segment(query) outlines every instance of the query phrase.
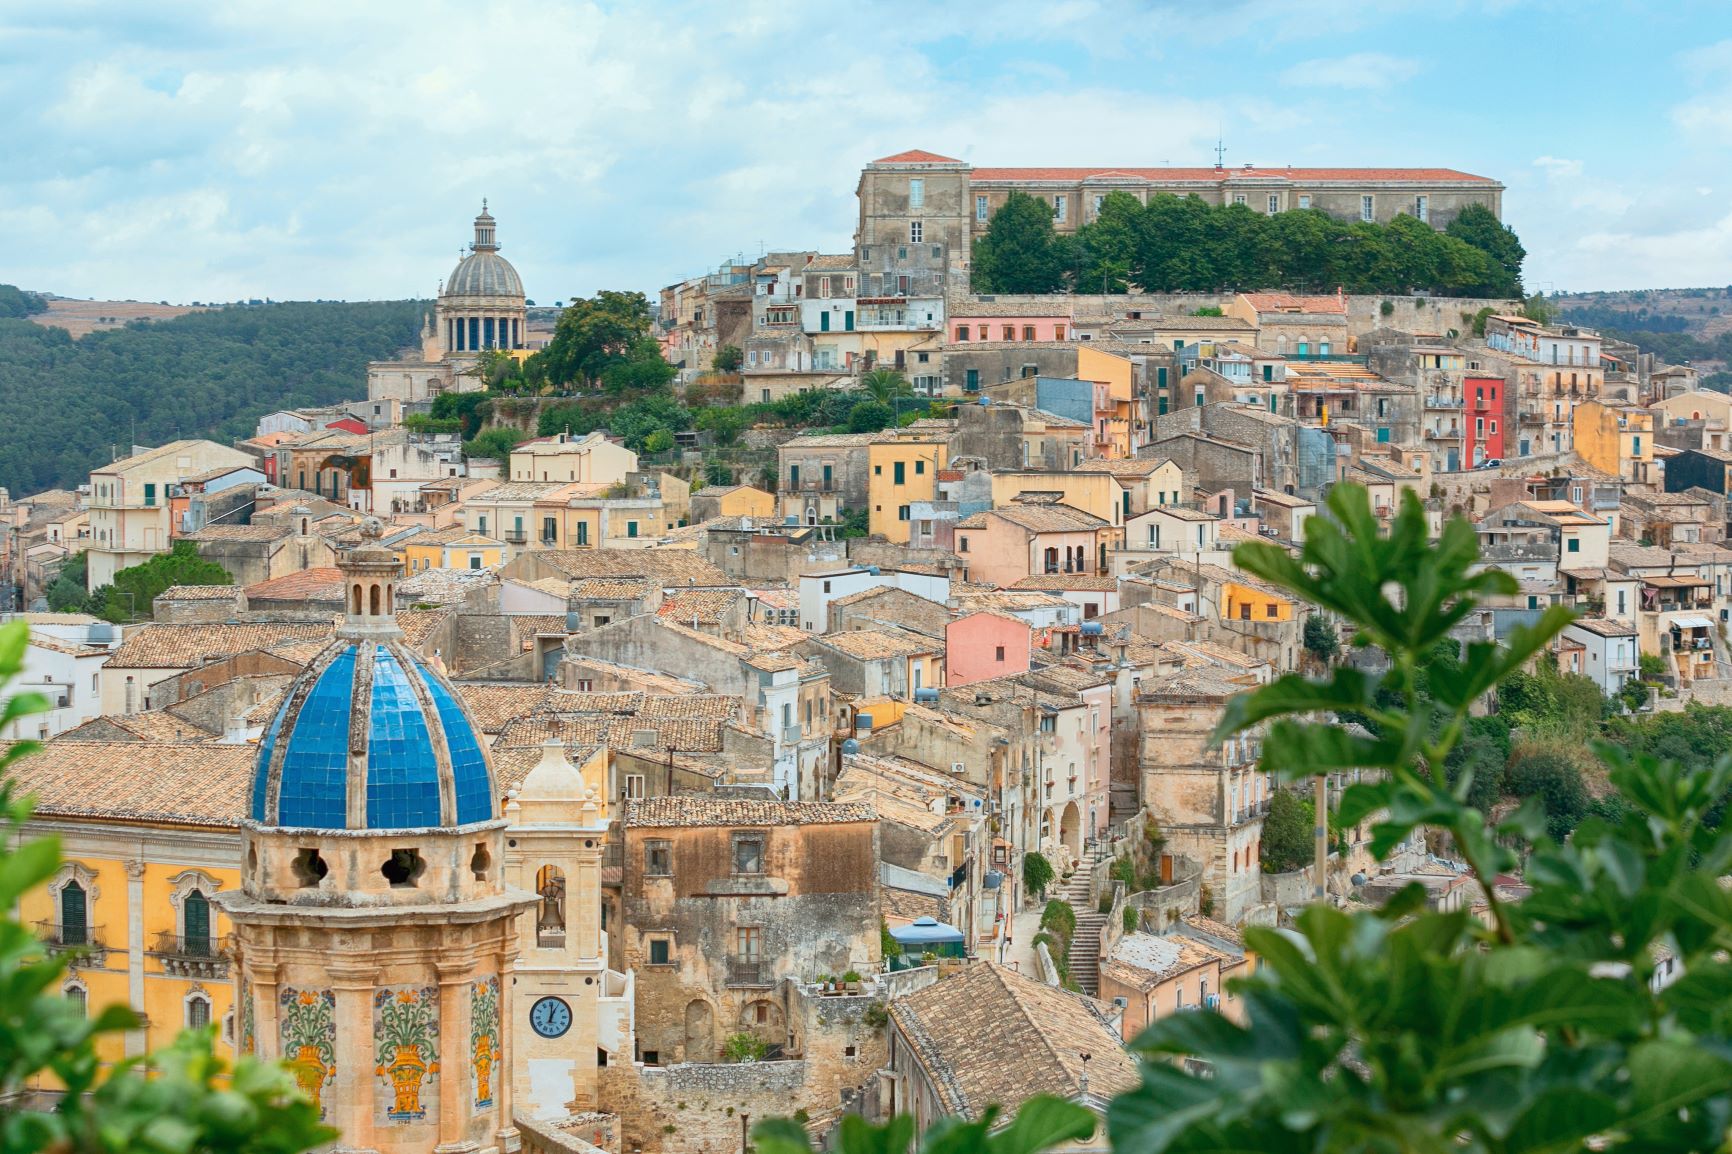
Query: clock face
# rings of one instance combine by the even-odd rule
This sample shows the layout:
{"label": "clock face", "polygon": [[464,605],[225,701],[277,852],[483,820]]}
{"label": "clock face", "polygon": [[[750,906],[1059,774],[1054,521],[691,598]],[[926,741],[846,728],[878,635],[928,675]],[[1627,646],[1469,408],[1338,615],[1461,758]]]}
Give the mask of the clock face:
{"label": "clock face", "polygon": [[534,1003],[530,1012],[530,1023],[537,1034],[547,1038],[557,1038],[566,1033],[571,1026],[572,1016],[569,1005],[560,998],[551,996],[541,998]]}

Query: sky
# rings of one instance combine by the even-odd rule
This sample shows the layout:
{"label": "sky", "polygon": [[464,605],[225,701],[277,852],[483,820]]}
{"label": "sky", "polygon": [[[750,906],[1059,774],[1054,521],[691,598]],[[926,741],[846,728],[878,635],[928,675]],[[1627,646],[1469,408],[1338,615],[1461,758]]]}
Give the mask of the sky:
{"label": "sky", "polygon": [[484,196],[530,297],[544,304],[609,288],[649,291],[765,249],[843,251],[852,244],[859,170],[873,159],[915,147],[989,166],[1212,164],[1219,137],[1229,165],[1443,166],[1504,182],[1504,215],[1528,247],[1527,285],[1549,292],[1732,284],[1732,3],[1722,0],[1633,3],[1501,0],[1051,0],[980,5],[785,0],[639,4],[417,0],[97,3],[0,0],[0,281],[68,296],[142,300],[371,299],[431,296],[455,263]]}

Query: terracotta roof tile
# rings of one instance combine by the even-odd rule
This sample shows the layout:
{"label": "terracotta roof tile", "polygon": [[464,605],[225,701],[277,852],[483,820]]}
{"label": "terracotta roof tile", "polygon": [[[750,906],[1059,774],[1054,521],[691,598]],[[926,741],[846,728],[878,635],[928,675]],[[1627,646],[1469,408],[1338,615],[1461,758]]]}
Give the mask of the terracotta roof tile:
{"label": "terracotta roof tile", "polygon": [[233,584],[225,585],[178,585],[169,587],[157,596],[156,600],[176,602],[233,600],[238,590]]}
{"label": "terracotta roof tile", "polygon": [[671,593],[666,597],[657,611],[659,616],[700,625],[720,625],[728,611],[734,608],[744,596],[744,590],[738,587],[718,588],[690,588]]}
{"label": "terracotta roof tile", "polygon": [[411,609],[398,612],[395,616],[399,628],[403,633],[406,644],[417,647],[424,643],[429,634],[447,620],[454,611],[450,606],[428,609]]}
{"label": "terracotta roof tile", "polygon": [[963,162],[953,158],[943,156],[924,150],[915,149],[902,152],[878,159],[871,163],[880,164],[927,163],[957,164]]}
{"label": "terracotta roof tile", "polygon": [[875,822],[876,814],[870,805],[857,802],[789,802],[696,795],[680,795],[632,801],[627,804],[624,824],[629,827],[656,828],[691,826],[754,826]]}
{"label": "terracotta roof tile", "polygon": [[316,567],[247,586],[245,592],[249,600],[316,601],[343,600],[344,579],[341,571],[335,567]]}
{"label": "terracotta roof tile", "polygon": [[1038,168],[973,168],[970,179],[973,183],[994,182],[1048,181],[1080,182],[1095,179],[1105,180],[1115,178],[1160,182],[1213,184],[1236,177],[1296,183],[1335,181],[1406,181],[1430,184],[1496,184],[1492,179],[1445,168],[1277,168],[1071,167],[1042,167]]}
{"label": "terracotta roof tile", "polygon": [[484,734],[498,734],[512,720],[542,711],[546,706],[552,689],[542,684],[465,682],[452,681],[469,712]]}
{"label": "terracotta roof tile", "polygon": [[931,653],[942,650],[942,642],[895,628],[849,630],[816,636],[813,640],[857,660],[877,660]]}
{"label": "terracotta roof tile", "polygon": [[302,641],[324,643],[331,635],[334,627],[329,623],[272,623],[176,624],[153,622],[138,629],[115,651],[108,664],[112,668],[189,668],[251,650],[267,648],[285,642]]}
{"label": "terracotta roof tile", "polygon": [[[1013,1111],[1024,1101],[1043,1092],[1074,1099],[1082,1090],[1085,1076],[1089,1092],[1107,1098],[1138,1085],[1137,1065],[1105,1018],[1105,1009],[1095,1000],[1052,987],[988,961],[966,966],[961,973],[891,1003],[890,1014],[927,1073],[947,1112],[977,1119],[993,1103]],[[1092,1055],[1086,1065],[1080,1055]]]}
{"label": "terracotta roof tile", "polygon": [[251,744],[225,744],[218,742],[147,742],[55,741],[12,766],[10,776],[23,793],[34,795],[39,817],[84,817],[107,820],[238,828],[245,813],[257,751]]}

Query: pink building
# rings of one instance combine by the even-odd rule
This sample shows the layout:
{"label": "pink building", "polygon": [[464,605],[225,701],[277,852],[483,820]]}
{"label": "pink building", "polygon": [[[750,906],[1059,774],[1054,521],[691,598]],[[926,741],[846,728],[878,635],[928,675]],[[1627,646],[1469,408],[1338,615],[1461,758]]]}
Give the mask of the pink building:
{"label": "pink building", "polygon": [[964,314],[950,316],[947,321],[951,343],[973,343],[986,341],[1013,342],[1057,341],[1074,339],[1070,313],[1066,312],[1043,315],[985,316]]}
{"label": "pink building", "polygon": [[957,686],[1024,672],[1030,668],[1033,629],[1027,622],[1015,617],[990,611],[979,611],[951,621],[945,628],[946,685]]}
{"label": "pink building", "polygon": [[1071,506],[1053,503],[1017,502],[965,517],[956,526],[956,551],[964,563],[964,579],[976,583],[1008,587],[1028,576],[1040,574],[1097,574],[1106,572],[1106,552],[1115,532],[1108,521]]}

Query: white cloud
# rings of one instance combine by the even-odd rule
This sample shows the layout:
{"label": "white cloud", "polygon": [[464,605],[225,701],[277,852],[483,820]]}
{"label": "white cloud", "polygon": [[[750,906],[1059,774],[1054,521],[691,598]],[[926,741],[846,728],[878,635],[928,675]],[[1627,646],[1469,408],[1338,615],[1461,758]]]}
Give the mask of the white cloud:
{"label": "white cloud", "polygon": [[1387,88],[1407,80],[1418,74],[1423,65],[1418,60],[1379,53],[1366,52],[1333,58],[1315,59],[1292,66],[1280,74],[1280,82],[1291,87],[1345,89],[1378,89]]}

